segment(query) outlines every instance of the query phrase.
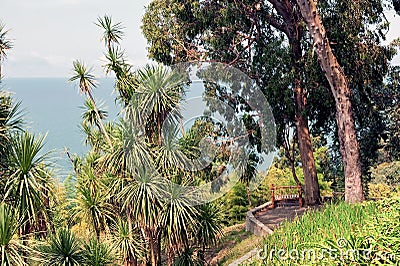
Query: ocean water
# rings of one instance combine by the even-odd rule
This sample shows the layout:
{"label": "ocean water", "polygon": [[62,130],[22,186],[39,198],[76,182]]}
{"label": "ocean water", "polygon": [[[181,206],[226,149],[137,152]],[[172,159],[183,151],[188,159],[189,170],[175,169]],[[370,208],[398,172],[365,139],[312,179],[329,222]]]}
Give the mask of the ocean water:
{"label": "ocean water", "polygon": [[[68,78],[9,78],[2,80],[1,87],[2,89],[13,93],[13,97],[15,101],[21,101],[24,115],[25,125],[25,129],[36,134],[46,135],[44,152],[51,151],[50,160],[54,165],[56,177],[62,181],[73,171],[72,165],[65,152],[65,147],[73,154],[83,155],[89,148],[84,144],[84,133],[80,130],[81,117],[86,96],[79,94],[78,86],[74,83],[68,82]],[[180,108],[183,118],[183,126],[186,132],[191,127],[196,119],[204,114],[204,112],[209,113],[207,106],[206,101],[202,96],[204,89],[203,84],[192,84],[186,94]],[[114,90],[114,80],[111,78],[98,79],[98,87],[92,91],[98,105],[103,101],[105,109],[109,112],[108,120],[115,121],[117,117],[120,107],[115,103],[116,94]],[[273,160],[274,154],[266,155],[263,164],[259,166],[259,170],[265,171]],[[215,113],[211,115],[212,119],[226,125],[230,124],[222,115]]]}
{"label": "ocean water", "polygon": [[[65,152],[67,147],[71,154],[83,155],[88,149],[84,143],[84,135],[80,128],[81,116],[83,109],[85,99],[85,95],[80,95],[76,83],[68,82],[68,78],[7,78],[2,80],[1,87],[2,89],[13,93],[13,97],[15,101],[21,101],[25,123],[24,127],[28,130],[36,134],[47,134],[45,142],[44,151],[50,151],[50,160],[54,165],[57,177],[62,181],[72,170],[72,166]],[[116,118],[119,108],[115,103],[114,80],[110,78],[98,79],[99,85],[94,89],[93,94],[97,102],[104,102],[104,107],[109,113],[109,119],[113,120]]]}

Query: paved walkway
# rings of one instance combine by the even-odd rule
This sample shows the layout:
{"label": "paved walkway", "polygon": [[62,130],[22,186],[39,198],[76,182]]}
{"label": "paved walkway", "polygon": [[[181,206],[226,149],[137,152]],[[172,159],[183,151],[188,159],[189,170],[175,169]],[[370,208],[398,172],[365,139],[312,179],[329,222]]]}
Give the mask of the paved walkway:
{"label": "paved walkway", "polygon": [[268,209],[259,212],[254,215],[257,220],[258,220],[273,230],[278,226],[284,222],[286,220],[292,220],[297,216],[301,215],[309,208],[303,207],[299,207],[298,205],[292,206],[285,206],[279,207],[279,206],[273,209]]}
{"label": "paved walkway", "polygon": [[[269,208],[262,211],[257,212],[254,216],[258,220],[264,224],[268,227],[273,230],[283,223],[286,220],[293,220],[296,216],[300,216],[307,210],[313,208],[313,209],[322,207],[321,206],[307,207],[300,207],[296,204],[297,205],[287,205],[279,206],[275,208]],[[227,266],[236,266],[240,265],[245,262],[249,262],[256,257],[259,250],[257,248],[252,250],[246,254],[242,257]]]}

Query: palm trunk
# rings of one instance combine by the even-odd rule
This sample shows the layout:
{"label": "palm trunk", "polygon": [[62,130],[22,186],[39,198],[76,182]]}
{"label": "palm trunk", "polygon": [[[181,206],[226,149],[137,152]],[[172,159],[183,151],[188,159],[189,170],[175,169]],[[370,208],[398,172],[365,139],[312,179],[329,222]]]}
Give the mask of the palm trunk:
{"label": "palm trunk", "polygon": [[99,129],[104,135],[111,149],[112,152],[113,150],[113,146],[109,136],[106,130],[99,114],[97,106],[93,97],[91,93],[88,90],[88,95],[89,97],[92,102],[96,116],[98,122],[99,128]]}
{"label": "palm trunk", "polygon": [[[128,224],[129,238],[132,239],[133,239],[133,224],[132,219],[130,213],[131,213],[129,205],[126,209],[126,215]],[[129,254],[127,258],[126,259],[126,263],[124,263],[128,266],[137,266],[138,264],[137,256],[134,252],[134,254]]]}
{"label": "palm trunk", "polygon": [[336,115],[340,148],[343,160],[345,179],[345,201],[351,203],[360,202],[364,200],[362,181],[360,150],[356,134],[352,105],[350,100],[351,96],[351,92],[345,75],[335,56],[332,51],[321,19],[318,13],[317,7],[314,1],[310,0],[296,0],[299,6],[303,17],[306,22],[314,43],[315,50],[318,56],[319,63],[329,83],[336,102]]}
{"label": "palm trunk", "polygon": [[250,189],[248,185],[246,185],[246,188],[247,196],[249,204],[249,208],[250,210],[252,209],[252,205],[251,194]]}

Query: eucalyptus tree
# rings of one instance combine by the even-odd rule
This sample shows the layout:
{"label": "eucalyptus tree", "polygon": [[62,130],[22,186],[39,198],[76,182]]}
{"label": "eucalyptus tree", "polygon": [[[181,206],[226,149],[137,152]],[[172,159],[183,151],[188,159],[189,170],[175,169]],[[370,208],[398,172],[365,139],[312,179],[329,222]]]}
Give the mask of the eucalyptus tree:
{"label": "eucalyptus tree", "polygon": [[364,200],[362,184],[362,176],[360,150],[355,126],[353,109],[351,101],[351,92],[348,81],[342,68],[333,52],[323,24],[316,5],[313,1],[305,0],[296,0],[312,37],[320,65],[328,80],[336,103],[336,113],[339,139],[341,152],[343,160],[345,179],[345,197],[346,201],[353,203]]}
{"label": "eucalyptus tree", "polygon": [[[284,2],[275,0],[263,1],[207,1],[188,0],[184,1],[170,1],[167,6],[163,1],[151,1],[143,20],[143,31],[149,43],[149,57],[167,64],[171,64],[182,61],[201,60],[217,60],[234,65],[255,79],[264,91],[273,109],[278,131],[278,142],[283,143],[281,138],[287,125],[295,128],[302,157],[303,171],[306,179],[305,184],[306,200],[310,202],[318,201],[318,190],[308,124],[314,132],[332,136],[331,129],[337,129],[341,132],[335,136],[343,136],[344,128],[336,122],[336,103],[329,83],[318,65],[314,43],[310,41],[311,33],[307,32],[306,24],[297,1],[292,0]],[[359,111],[363,105],[368,110],[371,106],[371,88],[378,90],[382,87],[387,70],[388,63],[393,56],[393,50],[389,47],[382,46],[380,42],[384,37],[388,25],[385,21],[381,1],[320,1],[318,3],[323,20],[328,21],[327,30],[334,42],[332,46],[344,68],[345,74],[351,77],[349,85],[352,92],[349,97],[357,104],[351,106]],[[356,159],[358,153],[356,148],[348,160],[348,154],[342,154],[347,177],[360,179],[360,160]],[[365,111],[365,115],[360,115],[355,122],[350,119],[346,130],[357,125],[359,132],[368,130],[368,126],[362,128],[363,119],[377,114]],[[339,142],[342,152],[345,146],[358,145],[354,137],[350,143]],[[348,188],[348,195],[361,189],[359,181],[350,192]],[[350,168],[358,169],[351,173]]]}
{"label": "eucalyptus tree", "polygon": [[81,93],[88,96],[92,104],[96,117],[97,122],[99,129],[105,137],[108,144],[112,151],[113,147],[111,140],[107,131],[104,125],[100,114],[93,96],[92,93],[93,88],[96,88],[97,84],[94,75],[90,73],[92,69],[87,69],[83,62],[77,61],[73,61],[74,71],[74,75],[68,80],[72,82],[74,81],[78,81],[79,89]]}
{"label": "eucalyptus tree", "polygon": [[2,77],[2,62],[6,57],[7,59],[7,51],[13,47],[13,44],[11,40],[7,38],[7,35],[9,32],[10,31],[5,29],[5,24],[0,21],[0,81]]}

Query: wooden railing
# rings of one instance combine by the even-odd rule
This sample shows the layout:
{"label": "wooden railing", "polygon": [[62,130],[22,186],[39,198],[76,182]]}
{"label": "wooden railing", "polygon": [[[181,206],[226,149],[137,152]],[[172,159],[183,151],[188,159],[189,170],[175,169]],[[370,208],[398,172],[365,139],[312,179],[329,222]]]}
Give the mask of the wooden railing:
{"label": "wooden railing", "polygon": [[298,201],[299,206],[301,207],[305,204],[304,203],[302,195],[302,187],[300,186],[274,186],[272,183],[270,187],[271,191],[271,196],[272,208],[275,208],[277,203],[280,202]]}

